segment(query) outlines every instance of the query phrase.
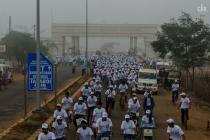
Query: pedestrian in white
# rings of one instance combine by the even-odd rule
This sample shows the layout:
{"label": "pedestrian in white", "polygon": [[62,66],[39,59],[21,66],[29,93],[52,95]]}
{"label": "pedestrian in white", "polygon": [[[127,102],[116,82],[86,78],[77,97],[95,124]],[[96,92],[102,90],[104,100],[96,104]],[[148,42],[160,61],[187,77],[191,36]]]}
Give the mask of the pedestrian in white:
{"label": "pedestrian in white", "polygon": [[177,125],[175,125],[175,123],[173,119],[169,119],[166,121],[168,125],[167,132],[169,136],[169,140],[185,140],[185,138],[183,130]]}
{"label": "pedestrian in white", "polygon": [[57,104],[56,109],[54,112],[53,117],[55,121],[57,117],[58,116],[62,116],[62,118],[65,122],[67,120],[68,116],[65,110],[63,109],[62,108],[61,104]]}
{"label": "pedestrian in white", "polygon": [[110,118],[108,118],[108,115],[105,111],[102,116],[102,118],[99,118],[96,123],[97,133],[96,140],[100,140],[101,136],[102,137],[110,138],[111,137],[112,129],[112,122]]}
{"label": "pedestrian in white", "polygon": [[88,112],[88,116],[87,120],[88,124],[89,124],[91,120],[90,119],[92,118],[93,110],[95,109],[97,101],[97,98],[94,94],[94,92],[91,92],[89,97],[87,99]]}
{"label": "pedestrian in white", "polygon": [[79,97],[79,101],[74,104],[74,109],[73,110],[74,114],[74,118],[73,121],[76,129],[77,129],[77,125],[76,120],[81,118],[85,119],[87,114],[87,107],[86,103],[83,102],[83,98],[81,97]]}
{"label": "pedestrian in white", "polygon": [[55,134],[49,131],[48,128],[48,124],[47,123],[43,123],[42,126],[42,132],[38,135],[38,139],[36,140],[56,140],[55,135]]}
{"label": "pedestrian in white", "polygon": [[185,94],[184,92],[180,94],[181,98],[179,107],[181,108],[181,121],[183,125],[185,122],[185,116],[188,121],[189,119],[189,115],[190,103],[190,99],[187,97],[186,92]]}
{"label": "pedestrian in white", "polygon": [[124,140],[134,140],[135,134],[136,132],[135,131],[136,127],[133,121],[131,119],[130,121],[130,116],[129,115],[125,115],[125,119],[126,120],[122,121],[121,126],[121,133],[124,137]]}
{"label": "pedestrian in white", "polygon": [[77,140],[92,140],[93,135],[93,131],[92,130],[90,127],[87,127],[87,122],[88,121],[84,120],[81,122],[81,126],[82,127],[78,128],[77,133]]}
{"label": "pedestrian in white", "polygon": [[57,140],[65,140],[65,138],[67,131],[67,126],[66,122],[63,121],[61,116],[57,116],[56,120],[57,121],[53,122],[52,127],[53,128],[56,139]]}
{"label": "pedestrian in white", "polygon": [[65,96],[62,100],[62,106],[63,108],[66,112],[68,116],[69,122],[70,124],[72,121],[72,116],[73,104],[73,100],[70,96],[68,91],[67,93],[66,91]]}
{"label": "pedestrian in white", "polygon": [[70,96],[68,91],[67,93],[66,91],[65,96],[62,100],[62,105],[64,110],[68,111],[72,110],[73,104],[73,100]]}

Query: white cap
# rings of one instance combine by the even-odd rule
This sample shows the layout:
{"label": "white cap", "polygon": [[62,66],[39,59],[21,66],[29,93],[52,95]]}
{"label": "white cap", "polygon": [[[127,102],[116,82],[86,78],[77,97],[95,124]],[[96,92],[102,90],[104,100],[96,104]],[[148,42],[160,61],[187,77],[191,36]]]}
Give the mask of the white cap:
{"label": "white cap", "polygon": [[125,119],[130,119],[130,117],[127,113],[127,115],[125,115]]}
{"label": "white cap", "polygon": [[175,82],[178,82],[178,80],[175,80]]}
{"label": "white cap", "polygon": [[150,114],[151,112],[151,110],[146,110],[146,114]]}
{"label": "white cap", "polygon": [[183,92],[179,95],[182,96],[186,96],[186,94],[187,93]]}
{"label": "white cap", "polygon": [[94,92],[91,92],[90,95],[94,95]]}
{"label": "white cap", "polygon": [[134,87],[133,86],[132,91],[136,91],[136,88]]}
{"label": "white cap", "polygon": [[132,96],[136,96],[137,94],[136,93],[132,93]]}
{"label": "white cap", "polygon": [[56,106],[59,107],[63,106],[62,105],[58,103]]}
{"label": "white cap", "polygon": [[109,85],[109,88],[113,88],[113,85]]}
{"label": "white cap", "polygon": [[137,100],[137,97],[133,97],[134,100]]}
{"label": "white cap", "polygon": [[58,116],[57,115],[56,120],[62,120],[62,116]]}
{"label": "white cap", "polygon": [[103,112],[102,117],[108,117],[108,114],[105,112]]}
{"label": "white cap", "polygon": [[42,128],[47,129],[48,128],[48,124],[47,123],[43,123],[42,126]]}
{"label": "white cap", "polygon": [[167,120],[165,121],[170,124],[170,123],[174,123],[174,120],[171,118],[170,118]]}
{"label": "white cap", "polygon": [[87,83],[86,81],[84,85],[88,85],[88,81]]}
{"label": "white cap", "polygon": [[83,101],[83,97],[79,97],[79,100],[82,101]]}

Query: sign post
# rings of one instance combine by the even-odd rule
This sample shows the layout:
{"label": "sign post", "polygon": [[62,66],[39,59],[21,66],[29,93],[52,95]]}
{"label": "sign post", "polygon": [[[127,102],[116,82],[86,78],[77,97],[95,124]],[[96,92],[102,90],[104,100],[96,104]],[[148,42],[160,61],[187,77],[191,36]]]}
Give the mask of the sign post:
{"label": "sign post", "polygon": [[36,53],[29,53],[28,58],[28,91],[37,91],[37,88],[39,82],[40,85],[40,91],[53,91],[54,89],[54,67],[52,63],[43,55],[40,55],[40,81],[37,83],[37,71],[36,58]]}

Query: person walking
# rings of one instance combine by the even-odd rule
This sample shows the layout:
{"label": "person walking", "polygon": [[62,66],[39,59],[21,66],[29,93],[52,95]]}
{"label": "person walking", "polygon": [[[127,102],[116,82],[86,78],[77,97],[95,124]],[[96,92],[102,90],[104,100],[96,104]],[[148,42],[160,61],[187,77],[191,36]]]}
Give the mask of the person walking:
{"label": "person walking", "polygon": [[169,118],[171,119],[169,119],[166,121],[168,125],[167,129],[167,133],[169,137],[169,140],[185,140],[184,132],[183,131],[180,126],[176,125],[173,119]]}

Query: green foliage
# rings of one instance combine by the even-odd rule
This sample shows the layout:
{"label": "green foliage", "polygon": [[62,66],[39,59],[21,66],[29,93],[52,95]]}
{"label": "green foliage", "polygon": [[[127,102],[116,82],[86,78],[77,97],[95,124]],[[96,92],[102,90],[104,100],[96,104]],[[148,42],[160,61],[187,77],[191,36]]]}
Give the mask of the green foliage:
{"label": "green foliage", "polygon": [[158,52],[161,58],[162,57],[163,58],[170,52],[172,56],[171,57],[177,64],[178,65],[185,69],[188,69],[192,67],[201,66],[205,63],[206,55],[206,53],[209,47],[210,43],[210,33],[209,26],[205,25],[203,21],[199,19],[193,20],[191,16],[190,15],[186,13],[182,13],[178,20],[171,20],[170,23],[166,23],[161,26],[162,30],[162,31],[157,33],[157,40],[153,42],[151,44],[155,52]]}
{"label": "green foliage", "polygon": [[[12,31],[3,38],[1,39],[0,43],[6,45],[6,52],[5,54],[7,58],[16,58],[18,62],[22,64],[26,62],[27,54],[27,53],[31,52],[35,52],[36,48],[36,42],[34,38],[33,38],[31,34],[22,32],[14,31]],[[41,45],[41,53],[45,53],[44,54],[47,52],[47,48],[46,47]]]}

